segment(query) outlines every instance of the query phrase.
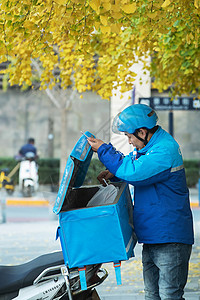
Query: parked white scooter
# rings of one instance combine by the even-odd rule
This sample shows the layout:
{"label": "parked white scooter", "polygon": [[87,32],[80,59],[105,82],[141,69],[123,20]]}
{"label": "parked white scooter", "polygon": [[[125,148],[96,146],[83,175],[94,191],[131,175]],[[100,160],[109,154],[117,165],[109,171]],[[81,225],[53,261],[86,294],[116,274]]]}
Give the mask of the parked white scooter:
{"label": "parked white scooter", "polygon": [[26,157],[23,157],[20,163],[19,172],[19,188],[25,197],[30,197],[37,191],[39,187],[38,178],[38,166],[35,160],[36,158],[34,153],[32,152],[27,152],[25,156]]}
{"label": "parked white scooter", "polygon": [[49,253],[38,257],[33,260],[21,265],[9,266],[0,265],[0,300],[89,300],[93,299],[96,300],[100,299],[96,291],[95,287],[102,283],[108,275],[107,271],[98,264],[86,266],[87,291],[81,291],[79,272],[77,268],[71,269],[67,268],[64,264],[63,256],[61,251],[58,252]]}

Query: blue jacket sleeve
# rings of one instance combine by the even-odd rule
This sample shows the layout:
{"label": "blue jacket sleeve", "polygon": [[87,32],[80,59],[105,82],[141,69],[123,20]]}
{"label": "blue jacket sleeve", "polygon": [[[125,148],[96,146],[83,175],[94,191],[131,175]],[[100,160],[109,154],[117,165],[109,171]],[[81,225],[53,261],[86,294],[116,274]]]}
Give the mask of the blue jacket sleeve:
{"label": "blue jacket sleeve", "polygon": [[122,154],[116,151],[114,147],[110,144],[103,144],[98,150],[98,155],[100,160],[106,167],[106,168],[118,178],[128,183],[135,185],[147,185],[151,184],[168,179],[170,174],[172,163],[172,159],[170,153],[165,148],[161,146],[157,147],[152,147],[151,150],[144,155],[141,155],[138,159],[134,160],[132,155],[123,156]]}
{"label": "blue jacket sleeve", "polygon": [[[107,144],[104,144],[100,146],[97,152],[98,154],[99,159],[113,175],[116,171],[123,161],[124,156],[121,152],[117,151],[116,150],[112,145],[111,143]],[[108,165],[110,166],[112,163],[112,173],[110,170],[107,166]],[[109,160],[112,159],[112,162]]]}

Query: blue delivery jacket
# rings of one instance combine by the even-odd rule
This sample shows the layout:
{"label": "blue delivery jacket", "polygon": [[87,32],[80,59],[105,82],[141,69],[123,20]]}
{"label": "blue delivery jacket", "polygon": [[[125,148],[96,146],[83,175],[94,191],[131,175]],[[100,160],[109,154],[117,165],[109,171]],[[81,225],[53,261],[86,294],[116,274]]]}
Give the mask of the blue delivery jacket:
{"label": "blue delivery jacket", "polygon": [[194,244],[193,223],[189,200],[189,192],[186,183],[185,172],[180,147],[173,137],[159,126],[157,131],[153,135],[147,145],[139,151],[135,151],[126,156],[119,152],[110,144],[104,144],[99,147],[98,154],[100,160],[110,172],[114,174],[117,178],[134,186],[134,227],[139,243],[153,244],[162,243],[175,243]]}

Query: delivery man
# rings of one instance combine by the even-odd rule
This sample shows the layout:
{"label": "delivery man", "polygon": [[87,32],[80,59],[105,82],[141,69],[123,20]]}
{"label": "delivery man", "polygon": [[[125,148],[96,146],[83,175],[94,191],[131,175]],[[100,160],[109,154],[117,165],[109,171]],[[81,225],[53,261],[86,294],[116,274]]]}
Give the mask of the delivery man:
{"label": "delivery man", "polygon": [[100,160],[105,166],[107,170],[102,172],[98,177],[99,181],[103,183],[103,178],[107,180],[111,178],[124,181],[134,186],[134,227],[139,243],[143,244],[142,260],[143,264],[143,273],[145,289],[145,300],[178,300],[183,299],[184,288],[187,281],[189,261],[194,240],[192,215],[189,200],[189,192],[186,184],[186,180],[182,157],[179,145],[170,134],[157,125],[158,118],[156,112],[148,106],[141,104],[136,104],[128,107],[116,116],[113,122],[113,131],[116,133],[123,133],[127,136],[129,144],[133,145],[134,151],[126,156],[116,150],[111,143],[107,144],[98,139],[92,138],[88,138],[88,142],[92,147],[93,151],[97,152]]}
{"label": "delivery man", "polygon": [[36,159],[37,155],[37,149],[34,144],[35,144],[35,139],[33,138],[29,138],[27,141],[27,143],[21,147],[19,151],[19,155],[23,156],[24,157],[28,152],[32,152],[35,156]]}

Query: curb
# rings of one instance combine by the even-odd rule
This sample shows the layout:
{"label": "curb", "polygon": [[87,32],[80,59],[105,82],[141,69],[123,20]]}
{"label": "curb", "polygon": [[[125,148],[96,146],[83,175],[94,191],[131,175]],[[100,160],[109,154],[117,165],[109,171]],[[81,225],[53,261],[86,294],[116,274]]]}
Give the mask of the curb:
{"label": "curb", "polygon": [[34,199],[30,197],[31,198],[7,198],[6,201],[6,205],[11,206],[49,206],[49,201],[46,199]]}
{"label": "curb", "polygon": [[200,207],[200,203],[198,202],[191,202],[190,204],[191,208],[198,207]]}
{"label": "curb", "polygon": [[[49,206],[49,201],[46,199],[42,198],[34,199],[30,197],[26,197],[28,198],[6,198],[6,205],[15,206],[19,205],[20,206]],[[190,204],[191,208],[200,208],[200,206],[199,202],[191,202]]]}

